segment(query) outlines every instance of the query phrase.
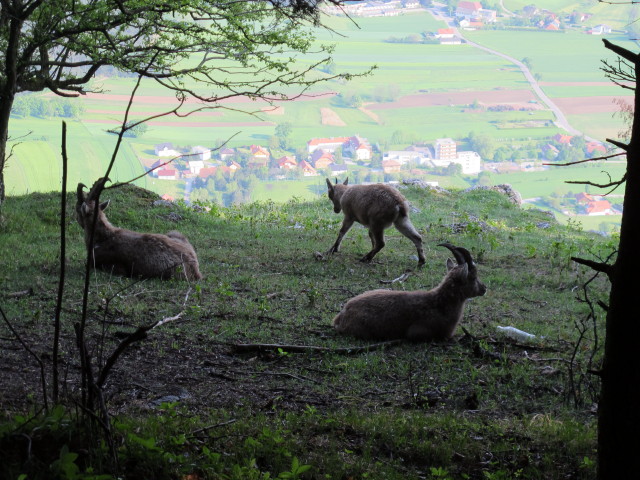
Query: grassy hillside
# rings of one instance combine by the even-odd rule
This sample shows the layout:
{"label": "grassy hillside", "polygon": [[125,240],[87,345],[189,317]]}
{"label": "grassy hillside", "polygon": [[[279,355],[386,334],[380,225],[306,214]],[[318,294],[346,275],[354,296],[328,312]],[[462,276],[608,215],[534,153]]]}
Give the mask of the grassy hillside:
{"label": "grassy hillside", "polygon": [[[321,261],[314,252],[326,251],[334,240],[342,217],[333,213],[328,200],[255,203],[239,207],[198,212],[180,205],[154,205],[155,194],[131,187],[103,193],[113,201],[107,212],[115,225],[157,233],[177,228],[188,236],[197,250],[204,279],[192,286],[182,281],[137,281],[94,271],[90,281],[88,339],[99,364],[126,331],[183,312],[182,317],[150,332],[148,339],[128,349],[106,384],[105,399],[116,420],[116,439],[124,478],[265,479],[269,478],[482,479],[494,478],[594,479],[595,433],[593,406],[599,386],[587,372],[596,330],[602,339],[602,318],[592,328],[588,305],[578,300],[592,272],[569,261],[570,255],[605,258],[616,241],[556,224],[544,211],[518,209],[502,195],[489,191],[439,193],[414,187],[402,189],[413,206],[412,220],[425,239],[427,266],[417,271],[414,245],[392,228],[387,232],[387,244],[370,265],[357,260],[370,247],[366,229],[355,227],[348,233],[340,253]],[[488,293],[469,302],[453,341],[433,344],[405,344],[347,355],[338,352],[296,353],[287,347],[243,352],[235,344],[260,343],[338,348],[363,346],[367,343],[335,334],[329,322],[349,298],[376,287],[406,290],[431,288],[443,278],[448,251],[436,245],[444,240],[471,250]],[[9,321],[48,366],[59,259],[59,199],[51,193],[7,197],[0,220],[0,304]],[[90,464],[96,473],[105,469],[100,451],[87,452],[81,436],[72,434],[74,409],[60,420],[14,416],[34,411],[40,400],[37,366],[2,322],[0,326],[0,403],[0,477],[52,478],[64,448],[80,455],[73,463],[84,473]],[[78,396],[78,363],[72,325],[79,319],[84,266],[82,234],[73,217],[73,195],[69,195],[66,266],[67,280],[62,311],[63,330],[61,356],[67,402]],[[495,327],[513,326],[537,336],[529,342],[511,340]],[[587,288],[590,301],[606,300],[607,283],[599,277]],[[22,432],[34,442],[28,464],[18,434]],[[60,424],[66,425],[49,439],[45,449],[39,440]]]}

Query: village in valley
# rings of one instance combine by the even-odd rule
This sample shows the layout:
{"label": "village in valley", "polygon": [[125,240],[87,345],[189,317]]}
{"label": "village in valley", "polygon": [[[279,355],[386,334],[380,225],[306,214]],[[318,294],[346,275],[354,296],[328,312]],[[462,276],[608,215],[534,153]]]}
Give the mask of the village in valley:
{"label": "village in valley", "polygon": [[[586,185],[568,187],[548,164],[558,165],[611,156],[616,152],[593,138],[610,138],[597,129],[611,110],[622,108],[624,101],[611,103],[600,89],[609,88],[591,78],[574,83],[572,74],[555,82],[548,78],[548,68],[532,51],[507,52],[505,40],[531,34],[546,45],[565,37],[582,46],[592,36],[623,35],[620,25],[605,25],[601,16],[566,7],[560,13],[529,3],[512,12],[496,1],[374,0],[322,6],[329,18],[345,29],[357,18],[376,33],[344,43],[347,53],[337,55],[336,62],[315,68],[315,74],[329,77],[328,89],[287,105],[260,105],[258,122],[247,122],[238,114],[246,107],[241,101],[228,111],[202,112],[193,118],[168,121],[152,120],[128,133],[131,148],[122,175],[129,178],[149,172],[139,183],[171,200],[210,203],[225,206],[268,199],[281,203],[295,197],[310,199],[325,192],[325,177],[355,184],[417,180],[432,187],[452,188],[485,187],[506,182],[518,190],[534,185],[522,194],[524,203],[556,212],[560,217],[621,215],[622,199],[612,195],[601,197]],[[97,139],[104,135],[104,124],[113,124],[119,99],[109,94],[94,93],[76,104],[27,93],[16,98],[12,115],[29,132],[32,122],[63,117],[77,119]],[[37,142],[27,142],[16,150],[14,185],[22,181],[24,191],[50,188],[50,175],[37,176],[43,170],[32,159],[41,158],[42,152],[55,151],[45,135]],[[360,69],[363,54],[353,55],[349,48],[362,45],[380,47],[381,67],[366,84],[341,82],[331,76],[352,61]],[[472,71],[467,68],[469,54],[483,43],[491,46]],[[554,109],[533,86],[556,89],[553,100],[559,107]],[[559,112],[583,122],[579,131],[557,121]],[[108,72],[100,80],[118,87],[128,80]],[[163,105],[174,100],[151,95],[140,104]],[[594,107],[586,113],[576,107],[586,97]],[[449,70],[443,74],[428,62],[447,63]],[[27,171],[38,177],[32,184],[23,182]],[[73,143],[84,152],[91,149],[80,140]],[[246,129],[235,139],[232,126]],[[629,39],[635,27],[629,26]],[[602,219],[614,224],[615,218]]]}
{"label": "village in valley", "polygon": [[[450,138],[439,138],[430,143],[412,144],[401,150],[386,150],[358,135],[326,138],[311,138],[305,148],[287,152],[280,145],[272,150],[257,144],[237,148],[223,147],[218,149],[201,146],[179,147],[167,142],[153,146],[155,156],[141,161],[153,179],[161,181],[180,181],[186,184],[184,201],[211,201],[226,205],[251,201],[251,191],[258,182],[295,180],[307,177],[325,177],[342,181],[347,178],[353,183],[397,183],[403,180],[421,180],[424,184],[434,187],[440,186],[437,177],[458,176],[466,178],[470,183],[483,186],[491,175],[512,172],[530,172],[549,169],[549,162],[601,157],[609,153],[602,143],[562,134],[558,134],[538,145],[536,157],[521,158],[536,151],[515,148],[512,158],[502,158],[506,147],[499,147],[492,152],[493,158],[483,159],[477,151],[459,148],[475,144],[473,136],[460,142]],[[547,206],[569,216],[582,215],[621,215],[623,203],[615,204],[609,199],[583,191],[562,196],[552,195],[546,202]],[[286,139],[275,137],[274,142],[287,145]],[[484,138],[475,138],[477,145],[483,147]],[[172,195],[164,194],[165,200],[176,200]],[[286,125],[280,131],[287,131],[290,127]],[[287,188],[287,183],[281,183],[282,188]]]}
{"label": "village in valley", "polygon": [[[267,146],[256,144],[235,147],[175,146],[171,142],[154,145],[154,155],[140,160],[153,179],[164,182],[179,181],[184,183],[184,194],[178,199],[190,202],[207,201],[225,205],[252,201],[252,190],[258,183],[299,180],[309,177],[324,177],[340,180],[348,178],[351,183],[398,182],[414,178],[430,186],[439,186],[442,178],[457,176],[465,179],[468,184],[482,186],[491,184],[491,176],[511,172],[533,172],[548,169],[548,162],[569,162],[605,156],[611,153],[602,143],[580,136],[560,134],[544,139],[531,140],[528,145],[489,145],[493,139],[471,133],[465,139],[437,138],[429,142],[401,141],[371,142],[359,135],[309,139],[304,147],[292,145],[288,137],[293,126],[287,122],[279,123]],[[605,25],[588,25],[589,15],[575,11],[570,15],[559,15],[531,4],[509,17],[496,8],[486,8],[479,2],[461,1],[437,2],[402,0],[380,0],[349,3],[341,7],[325,6],[326,13],[336,16],[371,17],[402,15],[417,10],[428,10],[449,18],[451,27],[431,32],[425,31],[420,38],[388,38],[387,42],[456,44],[465,42],[458,35],[457,31],[498,28],[555,31],[571,28],[593,35],[610,34],[612,29]],[[565,215],[620,215],[622,210],[621,202],[580,191],[543,198],[524,199],[538,206],[548,207]],[[483,104],[476,101],[463,107],[463,112],[536,111],[542,107],[537,101],[514,103]],[[364,105],[357,107],[371,116]],[[165,198],[173,200],[173,195],[165,194]],[[282,182],[281,188],[286,189],[288,184]]]}

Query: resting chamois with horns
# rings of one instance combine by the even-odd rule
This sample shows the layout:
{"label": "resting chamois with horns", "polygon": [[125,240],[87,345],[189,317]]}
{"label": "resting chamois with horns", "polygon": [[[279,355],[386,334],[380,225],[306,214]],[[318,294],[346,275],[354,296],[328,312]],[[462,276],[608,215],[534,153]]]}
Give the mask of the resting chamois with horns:
{"label": "resting chamois with horns", "polygon": [[[202,278],[195,250],[184,235],[176,231],[171,231],[166,234],[140,233],[116,227],[109,222],[104,212],[111,201],[103,202],[96,206],[97,192],[102,189],[108,178],[101,178],[96,181],[87,195],[84,194],[85,184],[79,183],[77,187],[77,196],[76,211],[78,223],[84,230],[86,246],[90,251],[89,260],[93,267],[120,275],[167,279],[183,277],[189,280],[197,280]],[[94,215],[97,215],[92,245],[90,245],[92,227],[94,223]]]}
{"label": "resting chamois with horns", "polygon": [[361,258],[361,262],[370,262],[373,258],[385,245],[384,236],[384,230],[393,225],[405,236],[413,242],[417,250],[419,267],[425,263],[425,257],[421,237],[409,219],[409,205],[404,196],[396,188],[382,184],[360,185],[348,185],[348,178],[341,184],[333,184],[327,177],[328,195],[333,204],[335,213],[344,212],[344,219],[336,241],[327,253],[331,254],[339,251],[340,245],[344,236],[356,221],[368,228],[372,246],[372,250]]}
{"label": "resting chamois with horns", "polygon": [[364,339],[386,340],[399,339],[407,339],[411,341],[424,341],[445,340],[452,337],[456,328],[463,316],[464,305],[469,298],[480,296],[486,294],[486,287],[478,278],[476,266],[468,250],[446,243],[438,244],[448,248],[456,258],[457,266],[448,258],[446,263],[447,274],[438,286],[428,291],[396,291],[380,289],[366,292],[349,300],[332,322],[338,332]]}

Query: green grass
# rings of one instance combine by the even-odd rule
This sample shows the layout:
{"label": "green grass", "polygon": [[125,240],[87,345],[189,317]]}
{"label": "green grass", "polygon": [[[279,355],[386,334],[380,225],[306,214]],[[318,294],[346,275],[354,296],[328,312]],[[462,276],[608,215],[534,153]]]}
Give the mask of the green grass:
{"label": "green grass", "polygon": [[[578,335],[575,324],[585,318],[587,307],[576,300],[576,290],[592,273],[568,260],[572,255],[606,257],[616,241],[558,224],[545,212],[519,209],[493,191],[439,193],[413,187],[402,190],[414,207],[411,219],[424,238],[428,264],[416,272],[415,247],[394,229],[387,230],[386,245],[371,265],[357,262],[370,245],[366,229],[356,226],[347,234],[341,252],[322,262],[313,252],[324,251],[334,242],[342,217],[334,214],[326,197],[312,201],[266,202],[199,212],[181,205],[153,205],[154,194],[129,187],[103,193],[112,200],[108,215],[113,225],[158,233],[176,228],[188,236],[198,253],[203,280],[191,285],[181,281],[135,281],[95,271],[90,277],[88,337],[93,351],[115,349],[123,333],[184,311],[183,317],[151,331],[148,339],[126,351],[106,385],[107,407],[116,414],[115,432],[124,478],[178,478],[194,473],[203,478],[268,478],[293,469],[293,459],[312,468],[299,478],[387,478],[392,480],[427,478],[594,478],[595,423],[590,410],[598,380],[585,373],[592,337],[578,351],[577,370],[586,374],[574,409],[567,369]],[[335,334],[328,324],[347,299],[374,288],[429,289],[443,278],[448,252],[436,245],[444,240],[470,249],[489,292],[467,304],[462,325],[475,339],[457,330],[454,341],[434,344],[410,344],[351,355],[332,352],[300,354],[285,349],[242,353],[231,345],[254,342],[341,347],[364,345],[359,341]],[[0,246],[0,291],[12,293],[34,288],[35,295],[0,297],[3,312],[49,367],[49,349],[59,261],[59,199],[51,193],[8,197],[2,208]],[[99,473],[108,470],[101,450],[88,451],[81,432],[71,430],[78,413],[72,408],[65,420],[35,419],[22,423],[13,416],[31,411],[40,401],[37,365],[1,323],[3,373],[0,382],[4,407],[0,422],[0,475],[15,478],[26,472],[30,478],[48,478],[64,444],[79,455],[76,464],[84,472],[91,465]],[[75,199],[69,195],[61,360],[65,366],[65,403],[77,397],[77,359],[73,328],[80,311],[85,255],[81,230],[72,218]],[[495,328],[509,324],[539,336],[532,347],[507,340]],[[589,287],[592,300],[606,300],[608,284],[598,277]],[[188,392],[177,403],[154,407],[149,403],[171,392]],[[22,433],[33,440],[30,463],[15,463],[27,450],[21,447]],[[410,273],[403,282],[385,283],[405,273]]]}
{"label": "green grass", "polygon": [[[496,31],[486,30],[465,33],[472,40],[480,44],[497,50],[507,54],[518,60],[528,57],[532,62],[532,71],[541,75],[542,81],[557,82],[580,82],[597,81],[601,82],[606,80],[600,70],[601,61],[605,59],[613,60],[616,56],[603,47],[601,38],[571,31],[564,33]],[[607,39],[626,48],[634,49],[633,44],[623,37],[612,36]]]}
{"label": "green grass", "polygon": [[[529,198],[537,196],[548,196],[553,193],[564,194],[571,192],[578,193],[583,191],[587,188],[583,185],[567,184],[566,181],[591,181],[595,183],[605,183],[613,179],[622,178],[626,168],[624,164],[616,163],[606,163],[602,162],[597,165],[580,165],[568,167],[551,167],[547,170],[539,172],[524,172],[497,174],[492,174],[493,184],[508,183],[521,194],[523,198]],[[596,193],[594,189],[591,193]]]}

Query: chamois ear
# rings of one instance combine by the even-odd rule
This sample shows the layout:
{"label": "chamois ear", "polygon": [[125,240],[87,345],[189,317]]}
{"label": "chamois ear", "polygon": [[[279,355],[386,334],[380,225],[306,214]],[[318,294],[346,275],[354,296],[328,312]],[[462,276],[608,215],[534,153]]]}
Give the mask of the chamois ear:
{"label": "chamois ear", "polygon": [[326,177],[326,181],[328,188],[329,191],[332,191],[334,187],[333,186],[333,185],[329,179],[327,178]]}
{"label": "chamois ear", "polygon": [[100,204],[100,210],[104,210],[109,206],[110,202],[110,200],[108,200]]}
{"label": "chamois ear", "polygon": [[343,183],[343,185],[348,185],[348,176]]}
{"label": "chamois ear", "polygon": [[447,258],[446,262],[446,266],[447,272],[448,272],[454,268],[455,266],[455,264],[451,258]]}

